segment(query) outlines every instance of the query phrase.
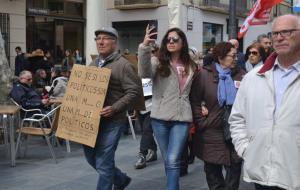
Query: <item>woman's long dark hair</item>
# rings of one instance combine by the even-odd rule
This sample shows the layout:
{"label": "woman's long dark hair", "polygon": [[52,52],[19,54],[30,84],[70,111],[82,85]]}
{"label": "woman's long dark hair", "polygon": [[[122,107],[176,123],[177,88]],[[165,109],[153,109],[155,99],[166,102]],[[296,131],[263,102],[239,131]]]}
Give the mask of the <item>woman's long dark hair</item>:
{"label": "woman's long dark hair", "polygon": [[194,63],[190,57],[189,52],[188,44],[186,36],[183,31],[178,28],[172,28],[167,31],[162,40],[160,48],[159,55],[158,60],[159,58],[159,64],[157,68],[157,71],[161,77],[167,77],[169,76],[171,72],[170,67],[171,55],[167,48],[168,38],[169,33],[172,32],[176,32],[180,38],[182,42],[182,48],[180,51],[180,59],[184,65],[185,69],[185,72],[188,76],[189,72],[189,68],[192,67],[193,71],[196,68]]}

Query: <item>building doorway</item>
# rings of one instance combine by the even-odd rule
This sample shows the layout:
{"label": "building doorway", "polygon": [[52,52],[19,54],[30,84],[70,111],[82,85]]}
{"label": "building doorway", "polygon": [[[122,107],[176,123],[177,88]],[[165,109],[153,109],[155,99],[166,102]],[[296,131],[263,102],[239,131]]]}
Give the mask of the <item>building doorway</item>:
{"label": "building doorway", "polygon": [[73,51],[78,48],[81,53],[84,49],[84,24],[83,22],[64,20],[55,18],[40,16],[36,16],[34,17],[27,17],[27,27],[26,32],[27,52],[31,52],[36,49],[49,50],[54,58],[55,64],[61,64],[64,57],[64,50],[69,49]]}

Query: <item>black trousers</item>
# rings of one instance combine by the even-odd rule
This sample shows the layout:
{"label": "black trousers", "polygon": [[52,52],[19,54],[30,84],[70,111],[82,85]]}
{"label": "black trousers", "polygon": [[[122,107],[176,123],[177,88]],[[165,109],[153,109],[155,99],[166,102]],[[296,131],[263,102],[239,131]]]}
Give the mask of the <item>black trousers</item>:
{"label": "black trousers", "polygon": [[140,142],[140,153],[141,153],[146,156],[148,153],[148,149],[150,149],[156,151],[157,151],[157,147],[156,143],[154,139],[153,132],[150,119],[150,111],[149,113],[143,114],[138,113],[138,120],[142,129],[142,136]]}
{"label": "black trousers", "polygon": [[255,184],[255,189],[258,190],[284,190],[284,189],[277,187],[269,186],[265,186],[257,184]]}
{"label": "black trousers", "polygon": [[[231,166],[227,166],[205,162],[204,163],[204,168],[206,175],[206,179],[210,190],[238,190],[240,181],[241,169],[242,163],[232,163]],[[222,171],[224,166],[226,172],[225,179],[222,172]]]}

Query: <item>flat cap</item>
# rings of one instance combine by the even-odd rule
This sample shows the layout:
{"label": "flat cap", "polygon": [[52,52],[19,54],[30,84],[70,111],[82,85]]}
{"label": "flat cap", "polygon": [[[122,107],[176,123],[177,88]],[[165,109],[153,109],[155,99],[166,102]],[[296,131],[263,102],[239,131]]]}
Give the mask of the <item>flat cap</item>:
{"label": "flat cap", "polygon": [[103,33],[107,34],[116,38],[118,38],[118,32],[112,27],[102,27],[102,28],[95,31],[95,36],[97,36],[101,33]]}

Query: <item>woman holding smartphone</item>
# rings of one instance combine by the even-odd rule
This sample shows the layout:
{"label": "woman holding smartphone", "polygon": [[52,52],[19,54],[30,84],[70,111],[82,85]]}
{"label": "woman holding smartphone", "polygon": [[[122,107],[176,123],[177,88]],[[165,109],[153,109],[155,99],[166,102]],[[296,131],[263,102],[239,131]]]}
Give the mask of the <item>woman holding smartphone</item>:
{"label": "woman holding smartphone", "polygon": [[151,38],[158,34],[155,32],[150,32],[155,28],[150,28],[148,24],[146,32],[142,45],[141,43],[138,50],[139,66],[139,73],[142,78],[152,78],[153,84],[153,91],[151,117],[151,122],[155,137],[156,137],[165,165],[165,171],[167,178],[167,190],[179,190],[180,161],[182,152],[186,141],[187,140],[189,128],[192,121],[192,112],[189,100],[189,95],[192,83],[192,80],[196,66],[189,55],[188,43],[184,32],[177,28],[170,28],[162,39],[157,62],[151,62],[151,50],[150,43],[154,43],[156,40]]}

